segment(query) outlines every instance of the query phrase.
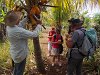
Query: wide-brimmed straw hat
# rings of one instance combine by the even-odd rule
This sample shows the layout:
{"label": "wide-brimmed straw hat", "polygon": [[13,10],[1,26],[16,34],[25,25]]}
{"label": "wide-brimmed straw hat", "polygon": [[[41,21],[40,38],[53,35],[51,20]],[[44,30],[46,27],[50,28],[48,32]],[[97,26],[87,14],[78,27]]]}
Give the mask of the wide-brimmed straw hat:
{"label": "wide-brimmed straw hat", "polygon": [[16,25],[21,18],[22,14],[21,12],[9,11],[5,17],[4,22],[5,20],[5,25],[9,26],[13,26]]}

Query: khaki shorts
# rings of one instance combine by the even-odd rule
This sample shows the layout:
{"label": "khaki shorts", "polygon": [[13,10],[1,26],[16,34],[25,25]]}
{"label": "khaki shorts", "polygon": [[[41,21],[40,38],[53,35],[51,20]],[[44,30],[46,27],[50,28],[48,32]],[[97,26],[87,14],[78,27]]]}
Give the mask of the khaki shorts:
{"label": "khaki shorts", "polygon": [[59,49],[57,48],[52,48],[51,53],[51,55],[59,55]]}
{"label": "khaki shorts", "polygon": [[52,47],[52,43],[50,42],[48,42],[48,51],[51,51]]}

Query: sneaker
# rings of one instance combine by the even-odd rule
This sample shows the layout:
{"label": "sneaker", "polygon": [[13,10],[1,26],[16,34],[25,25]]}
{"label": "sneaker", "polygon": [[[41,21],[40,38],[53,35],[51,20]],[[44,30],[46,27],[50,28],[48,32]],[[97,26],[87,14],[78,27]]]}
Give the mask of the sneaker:
{"label": "sneaker", "polygon": [[62,66],[61,62],[60,64],[59,62],[59,66]]}
{"label": "sneaker", "polygon": [[46,56],[50,57],[52,55],[49,54]]}
{"label": "sneaker", "polygon": [[52,63],[52,66],[54,66],[54,63]]}

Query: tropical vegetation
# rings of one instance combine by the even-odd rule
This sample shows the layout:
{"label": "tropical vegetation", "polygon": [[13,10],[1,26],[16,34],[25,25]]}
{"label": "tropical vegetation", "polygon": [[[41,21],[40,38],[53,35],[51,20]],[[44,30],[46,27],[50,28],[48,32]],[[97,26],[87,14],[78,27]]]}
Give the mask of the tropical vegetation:
{"label": "tropical vegetation", "polygon": [[[44,2],[44,6],[42,5],[41,8],[42,6],[41,14],[38,14],[42,17],[39,19],[42,19],[44,25],[46,26],[50,26],[54,25],[60,27],[60,28],[64,26],[66,27],[65,30],[61,30],[66,32],[68,28],[68,21],[67,23],[68,19],[69,19],[73,17],[74,18],[79,18],[84,21],[84,27],[88,28],[90,27],[94,27],[94,25],[97,29],[98,35],[98,37],[100,37],[100,33],[99,35],[100,29],[100,13],[96,14],[91,18],[85,15],[89,12],[87,11],[85,11],[81,13],[80,12],[89,5],[90,5],[90,8],[96,7],[98,5],[100,8],[100,0],[47,0],[47,1],[45,4]],[[0,0],[0,24],[3,23],[4,25],[4,18],[6,14],[9,10],[12,10],[15,5],[21,6],[23,7],[25,6],[21,3],[23,2],[28,8],[29,10],[31,3],[30,5],[31,1],[34,5],[38,5],[37,4],[40,0],[25,0],[26,1],[22,0]],[[100,48],[98,48],[96,52],[92,58],[87,61],[86,59],[84,62],[84,66],[85,70],[84,71],[85,73],[89,72],[90,74],[93,73],[95,73],[92,75],[99,75],[100,73],[100,60],[99,62],[100,56]],[[31,50],[33,50],[33,46],[32,48],[31,44],[34,43],[34,50],[35,56],[34,61],[36,61],[35,65],[37,65],[38,71],[42,73],[45,73],[45,69],[44,64],[42,57],[43,54],[41,54],[42,49],[40,48],[39,37],[35,38],[33,38],[33,43],[32,41],[31,43],[32,39],[29,44],[30,44],[29,46]],[[8,58],[10,58],[9,51],[8,53],[9,47],[9,43],[7,39],[6,38],[5,43],[0,43],[0,70],[3,66],[3,70],[4,69],[12,66],[7,64],[11,63],[10,64],[12,63],[10,62],[9,62]],[[0,29],[1,31],[4,29],[0,26],[1,27]],[[27,13],[25,9],[23,12],[26,13]],[[46,1],[46,0],[42,0],[40,1]],[[27,58],[29,59],[32,57]],[[49,6],[45,6],[45,5],[47,5]],[[28,63],[28,65],[27,68],[29,65]]]}

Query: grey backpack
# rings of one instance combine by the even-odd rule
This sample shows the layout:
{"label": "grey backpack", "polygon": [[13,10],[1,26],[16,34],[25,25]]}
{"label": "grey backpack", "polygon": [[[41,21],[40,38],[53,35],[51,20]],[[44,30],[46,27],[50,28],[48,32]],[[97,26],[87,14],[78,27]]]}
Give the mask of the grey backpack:
{"label": "grey backpack", "polygon": [[85,56],[92,56],[94,53],[96,49],[96,46],[90,38],[92,37],[87,36],[86,32],[88,31],[86,31],[84,32],[80,30],[78,30],[78,33],[80,37],[81,33],[85,33],[84,34],[83,40],[81,46],[77,47],[80,49],[78,49],[81,54]]}

